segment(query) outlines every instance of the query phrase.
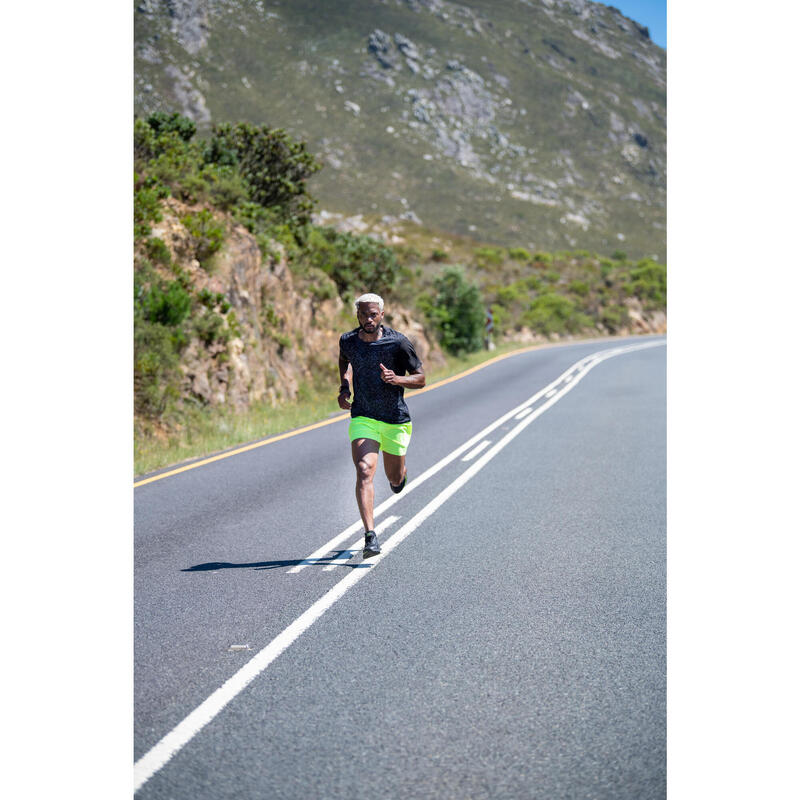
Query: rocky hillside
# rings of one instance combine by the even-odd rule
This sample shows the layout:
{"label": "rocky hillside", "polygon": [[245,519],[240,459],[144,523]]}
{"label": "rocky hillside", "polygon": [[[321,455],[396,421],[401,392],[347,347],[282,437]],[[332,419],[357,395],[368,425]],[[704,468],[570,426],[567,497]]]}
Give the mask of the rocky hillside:
{"label": "rocky hillside", "polygon": [[[179,363],[180,377],[176,388],[180,403],[209,407],[229,407],[242,412],[255,403],[275,403],[296,398],[301,383],[315,384],[315,374],[321,374],[324,385],[335,379],[339,334],[356,326],[353,309],[344,306],[331,279],[318,272],[312,277],[318,291],[311,291],[307,280],[292,274],[280,242],[271,242],[271,252],[264,256],[255,238],[227,215],[215,211],[215,220],[225,228],[225,243],[211,264],[202,265],[197,257],[196,240],[184,221],[198,209],[171,197],[160,203],[161,220],[152,224],[151,238],[137,244],[136,262],[147,261],[153,271],[146,284],[174,281],[176,273],[192,297],[203,299],[204,311],[189,328]],[[407,333],[425,362],[434,367],[444,361],[439,347],[431,343],[422,325],[404,307],[387,308],[387,320]],[[148,249],[153,241],[159,241],[159,263],[153,264],[153,254]],[[329,291],[320,291],[320,283],[330,283]]]}
{"label": "rocky hillside", "polygon": [[646,30],[611,7],[583,0],[302,0],[139,0],[135,7],[135,106],[138,114],[174,109],[194,119],[202,132],[217,122],[238,118],[285,129],[308,144],[326,165],[309,184],[324,211],[369,219],[404,219],[481,241],[544,250],[583,248],[607,255],[622,248],[630,257],[666,261],[666,52],[651,41]]}

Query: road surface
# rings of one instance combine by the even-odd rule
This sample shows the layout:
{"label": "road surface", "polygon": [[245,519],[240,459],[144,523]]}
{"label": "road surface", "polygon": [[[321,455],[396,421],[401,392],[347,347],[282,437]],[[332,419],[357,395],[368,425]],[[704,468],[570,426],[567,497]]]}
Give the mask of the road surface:
{"label": "road surface", "polygon": [[364,563],[345,420],[139,485],[135,490],[135,785],[140,798],[615,798],[666,797],[666,346],[659,336],[545,347],[505,358],[456,381],[408,397],[415,430],[408,456],[409,486],[393,496],[382,473],[376,480],[376,523],[384,553]]}

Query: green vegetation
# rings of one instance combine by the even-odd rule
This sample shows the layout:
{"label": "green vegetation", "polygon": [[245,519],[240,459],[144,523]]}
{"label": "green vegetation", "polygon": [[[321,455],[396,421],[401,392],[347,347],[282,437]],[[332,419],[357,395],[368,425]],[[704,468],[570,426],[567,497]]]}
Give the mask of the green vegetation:
{"label": "green vegetation", "polygon": [[473,352],[482,348],[484,325],[486,316],[478,287],[466,279],[463,267],[453,266],[444,269],[434,280],[435,295],[422,295],[417,303],[437,332],[440,343],[446,352],[456,355]]}
{"label": "green vegetation", "polygon": [[315,228],[310,231],[304,250],[298,262],[298,270],[302,270],[303,266],[310,266],[319,269],[333,279],[340,294],[344,297],[352,298],[368,291],[389,295],[403,272],[394,250],[383,245],[370,237],[338,232],[331,228]]}
{"label": "green vegetation", "polygon": [[[326,411],[337,377],[334,363],[310,363],[314,383],[302,384],[297,402],[275,408],[271,402],[241,412],[207,406],[190,392],[182,366],[188,352],[202,351],[224,373],[233,354],[231,341],[242,338],[242,324],[225,293],[198,286],[196,259],[208,281],[213,281],[216,257],[224,251],[233,226],[239,223],[253,234],[265,259],[279,250],[286,256],[297,289],[311,300],[312,320],[314,307],[339,295],[347,310],[355,295],[374,290],[385,297],[389,309],[399,304],[427,323],[428,333],[448,355],[448,369],[482,357],[486,309],[491,307],[495,326],[494,339],[505,349],[524,328],[543,337],[601,335],[623,331],[630,324],[629,305],[655,312],[666,308],[666,267],[649,258],[632,263],[619,251],[603,258],[588,251],[531,252],[523,247],[500,247],[413,226],[402,244],[390,245],[373,236],[343,232],[311,223],[312,202],[304,181],[320,167],[311,154],[284,133],[243,123],[218,125],[207,139],[198,139],[194,124],[177,114],[158,113],[134,122],[134,407],[136,418],[137,473],[302,424],[338,410]],[[303,351],[302,332],[286,327],[283,310],[262,295],[257,312],[261,335],[277,344],[281,359],[291,350]],[[184,252],[176,250],[169,230],[154,233],[172,200],[179,200]],[[353,323],[348,311],[341,316],[341,331]]]}

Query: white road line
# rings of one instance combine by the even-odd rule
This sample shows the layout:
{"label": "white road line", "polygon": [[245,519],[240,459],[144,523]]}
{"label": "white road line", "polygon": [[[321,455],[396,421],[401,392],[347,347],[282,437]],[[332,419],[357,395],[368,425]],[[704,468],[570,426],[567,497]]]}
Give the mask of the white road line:
{"label": "white road line", "polygon": [[545,396],[545,398],[549,398],[551,397],[555,394],[557,390],[555,389],[551,389]]}
{"label": "white road line", "polygon": [[488,440],[484,440],[476,447],[472,451],[462,458],[464,462],[472,460],[476,456],[484,449],[492,443]]}
{"label": "white road line", "polygon": [[529,406],[521,411],[521,412],[514,417],[514,419],[521,419],[528,415],[528,414],[532,412],[533,409]]}
{"label": "white road line", "polygon": [[[323,568],[323,571],[329,571],[345,563],[362,549],[363,537],[359,537],[350,547],[346,549],[335,559]],[[382,533],[396,521],[401,518],[398,516],[390,516],[374,528],[377,535]]]}
{"label": "white road line", "polygon": [[232,700],[338,600],[454,494],[530,424],[576,386],[579,381],[595,366],[608,358],[641,349],[663,345],[666,341],[660,341],[603,351],[586,361],[575,379],[524,419],[416,514],[383,544],[381,554],[364,563],[362,569],[353,569],[250,660],[134,764],[134,793],[139,789],[177,753]]}

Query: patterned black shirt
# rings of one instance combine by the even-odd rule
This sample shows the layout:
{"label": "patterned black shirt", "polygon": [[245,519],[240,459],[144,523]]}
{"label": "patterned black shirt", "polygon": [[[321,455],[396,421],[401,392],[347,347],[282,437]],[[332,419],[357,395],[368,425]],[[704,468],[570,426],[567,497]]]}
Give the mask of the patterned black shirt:
{"label": "patterned black shirt", "polygon": [[401,333],[382,325],[382,337],[374,342],[365,342],[359,338],[359,327],[340,336],[340,357],[348,361],[353,367],[353,391],[354,397],[351,409],[351,417],[364,416],[391,424],[408,423],[411,419],[404,397],[404,388],[385,383],[381,378],[380,363],[400,376],[418,371],[422,368],[422,364],[409,340]]}

